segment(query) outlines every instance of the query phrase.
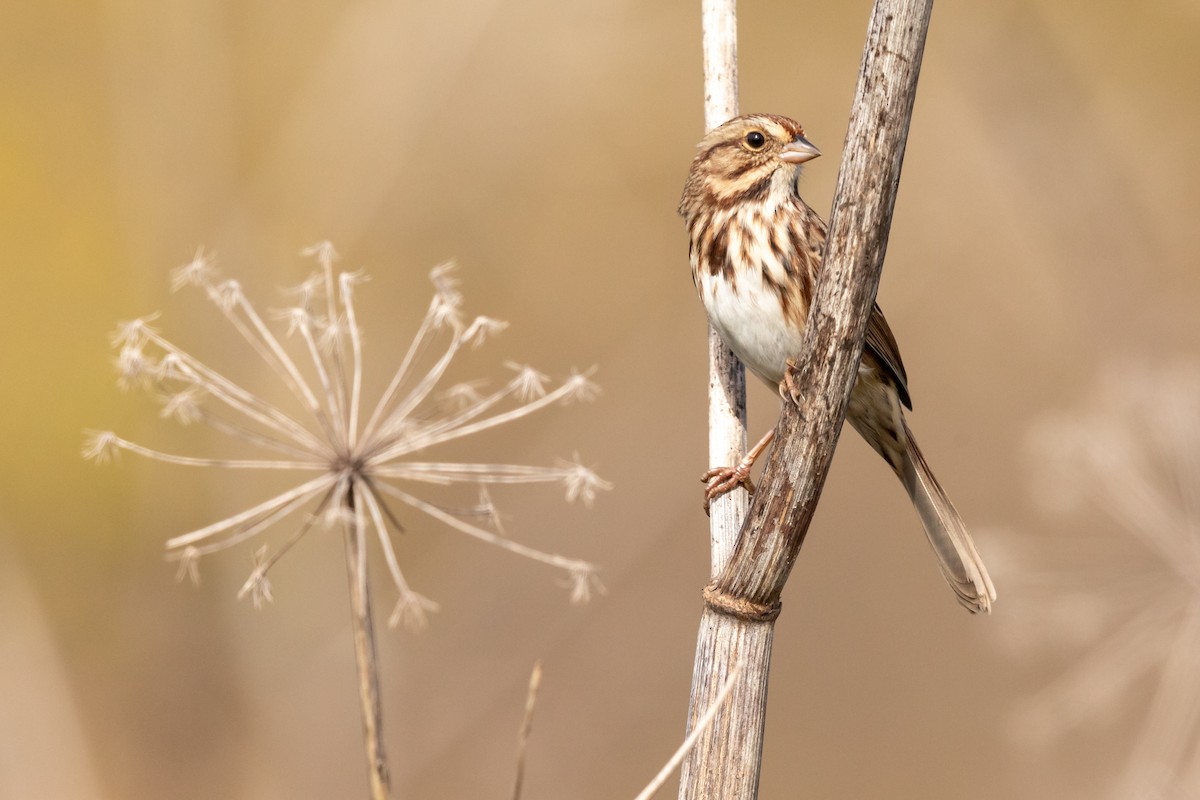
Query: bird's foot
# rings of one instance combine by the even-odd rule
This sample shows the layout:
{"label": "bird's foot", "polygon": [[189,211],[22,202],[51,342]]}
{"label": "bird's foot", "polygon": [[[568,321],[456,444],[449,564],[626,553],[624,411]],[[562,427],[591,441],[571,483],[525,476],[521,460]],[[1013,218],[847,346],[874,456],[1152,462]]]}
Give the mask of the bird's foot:
{"label": "bird's foot", "polygon": [[750,477],[753,460],[745,459],[735,467],[718,467],[707,470],[700,479],[708,485],[705,492],[704,506],[705,514],[709,513],[711,502],[719,496],[728,492],[740,485],[744,485],[749,493],[754,494],[755,488]]}

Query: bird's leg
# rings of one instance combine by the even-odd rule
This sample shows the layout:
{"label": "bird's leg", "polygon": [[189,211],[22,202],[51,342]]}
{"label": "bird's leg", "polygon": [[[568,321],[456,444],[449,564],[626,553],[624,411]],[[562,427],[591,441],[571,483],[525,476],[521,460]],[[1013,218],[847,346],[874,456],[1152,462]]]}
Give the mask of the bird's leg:
{"label": "bird's leg", "polygon": [[772,428],[746,455],[735,467],[718,467],[710,469],[701,476],[701,480],[707,484],[705,495],[704,508],[707,514],[712,500],[741,484],[745,485],[750,494],[754,492],[755,488],[750,478],[751,467],[773,439],[775,432]]}

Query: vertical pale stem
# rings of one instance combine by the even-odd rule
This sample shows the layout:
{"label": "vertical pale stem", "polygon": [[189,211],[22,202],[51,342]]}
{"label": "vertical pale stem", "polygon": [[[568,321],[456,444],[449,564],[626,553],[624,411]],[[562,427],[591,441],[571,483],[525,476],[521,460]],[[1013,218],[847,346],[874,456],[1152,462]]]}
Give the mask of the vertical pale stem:
{"label": "vertical pale stem", "polygon": [[704,710],[716,702],[721,688],[738,667],[729,699],[715,714],[709,727],[703,731],[681,769],[680,800],[716,800],[723,798],[754,799],[757,795],[760,774],[770,657],[773,638],[773,621],[748,621],[705,608],[699,630],[688,721],[689,734]]}
{"label": "vertical pale stem", "polygon": [[[742,667],[734,679],[731,696],[698,739],[681,768],[680,800],[719,797],[753,798],[757,792],[765,714],[766,693],[773,628],[770,622],[742,620],[705,608],[698,635],[687,727],[690,734],[699,716],[717,701],[717,696],[735,669],[735,656]],[[709,457],[711,466],[736,465],[746,450],[746,402],[745,369],[710,326],[708,333],[709,371]],[[737,80],[736,0],[702,0],[702,12],[706,130],[716,127],[738,114]],[[748,493],[740,487],[712,501],[710,512],[711,566],[714,577],[721,572],[732,553],[748,507]],[[731,794],[712,795],[712,786],[739,787]]]}
{"label": "vertical pale stem", "polygon": [[[739,462],[746,450],[746,400],[744,367],[726,346],[714,329],[708,326],[709,377],[709,466],[717,467],[733,465]],[[737,88],[736,0],[702,0],[703,46],[705,86],[705,119],[706,131],[716,127],[738,114]],[[748,495],[745,488],[740,487],[713,500],[710,510],[710,531],[712,555],[712,576],[718,574],[731,554],[748,505]]]}
{"label": "vertical pale stem", "polygon": [[[736,465],[742,458],[746,449],[746,388],[744,367],[710,325],[708,331],[709,377],[709,462],[712,467]],[[711,574],[714,578],[724,567],[732,553],[749,505],[749,494],[743,486],[738,487],[714,499],[710,505],[709,514],[711,561]]]}
{"label": "vertical pale stem", "polygon": [[382,708],[380,699],[378,665],[366,567],[364,534],[365,522],[361,500],[352,490],[347,492],[346,497],[351,506],[352,522],[348,522],[345,529],[345,546],[350,588],[353,633],[364,734],[365,749],[368,763],[371,800],[386,800],[389,795],[389,777],[382,735]]}

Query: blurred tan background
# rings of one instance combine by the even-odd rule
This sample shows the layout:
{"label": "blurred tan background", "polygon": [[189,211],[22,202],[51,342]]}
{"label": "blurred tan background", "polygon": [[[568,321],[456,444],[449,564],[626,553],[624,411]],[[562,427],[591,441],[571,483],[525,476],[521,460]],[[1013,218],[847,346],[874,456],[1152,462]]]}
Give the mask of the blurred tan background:
{"label": "blurred tan background", "polygon": [[[7,798],[325,798],[366,794],[341,547],[336,537],[313,535],[274,571],[275,604],[260,612],[234,598],[250,567],[250,547],[206,560],[200,588],[178,583],[161,550],[165,539],[252,505],[262,492],[227,475],[125,459],[100,469],[79,459],[83,428],[112,428],[139,441],[182,449],[208,439],[158,420],[153,403],[116,389],[107,337],[117,321],[163,310],[161,326],[183,345],[206,345],[218,315],[192,295],[168,293],[168,273],[204,244],[264,308],[309,271],[298,249],[324,237],[371,276],[359,308],[378,390],[429,300],[428,269],[448,257],[460,262],[468,311],[510,320],[510,330],[470,360],[469,375],[501,376],[507,358],[559,375],[598,363],[602,398],[473,442],[477,459],[540,463],[575,452],[617,486],[589,512],[538,489],[501,495],[515,539],[601,563],[607,596],[572,608],[556,574],[409,515],[400,545],[409,581],[443,606],[426,633],[382,633],[385,721],[397,797],[507,797],[518,726],[531,663],[546,661],[524,798],[631,798],[681,739],[708,546],[698,480],[705,463],[704,319],[687,270],[685,236],[674,209],[702,122],[698,2],[164,3],[117,1],[9,6],[0,25],[0,224],[6,285],[0,304],[0,796]],[[1073,557],[1083,543],[1120,577],[1130,532],[1093,503],[1052,512],[1032,485],[1038,428],[1105,402],[1104,387],[1150,378],[1120,366],[1192,364],[1199,344],[1200,3],[940,2],[934,14],[880,298],[901,343],[917,408],[910,423],[994,568],[1000,598],[992,618],[969,618],[943,584],[900,486],[856,436],[845,437],[777,626],[762,796],[839,798],[1200,797],[1194,718],[1156,732],[1155,708],[1194,702],[1195,682],[1184,678],[1163,701],[1155,654],[1144,649],[1099,659],[1101,679],[1076,681],[1067,707],[1054,690],[1102,646],[1109,615],[1075,617],[1055,593],[1065,583],[1112,601],[1092,561]],[[824,214],[831,196],[870,3],[742,3],[740,25],[742,109],[795,115],[827,156],[808,165],[803,193]],[[750,389],[753,434],[773,423],[778,404],[765,387]],[[1184,537],[1200,530],[1194,490],[1176,470]],[[1023,646],[1052,621],[1064,632],[1049,650]],[[1186,583],[1174,612],[1195,607],[1200,581]],[[1181,634],[1177,649],[1200,659],[1200,644]],[[394,599],[379,581],[379,608]],[[1150,780],[1161,794],[1134,794]]]}

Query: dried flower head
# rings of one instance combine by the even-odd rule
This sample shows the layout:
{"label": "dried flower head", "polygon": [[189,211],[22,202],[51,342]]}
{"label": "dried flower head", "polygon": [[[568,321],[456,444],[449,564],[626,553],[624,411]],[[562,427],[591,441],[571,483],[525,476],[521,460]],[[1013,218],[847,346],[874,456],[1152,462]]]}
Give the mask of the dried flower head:
{"label": "dried flower head", "polygon": [[1200,796],[1200,680],[1200,444],[1200,361],[1180,359],[1161,365],[1122,360],[1104,370],[1090,400],[1078,409],[1045,417],[1032,429],[1036,484],[1042,504],[1057,514],[1055,535],[1011,542],[1009,577],[1018,599],[1006,621],[1016,645],[1038,644],[1076,651],[1070,667],[1031,700],[1020,719],[1021,739],[1045,742],[1062,736],[1072,729],[1106,724],[1133,738],[1130,756],[1111,796],[1115,798],[1188,798]]}
{"label": "dried flower head", "polygon": [[[462,298],[451,265],[437,266],[430,275],[436,291],[423,321],[382,396],[370,407],[363,402],[363,343],[354,303],[355,290],[366,278],[358,273],[334,272],[335,251],[327,241],[302,251],[316,260],[320,270],[290,293],[297,305],[274,314],[292,345],[286,346],[246,297],[236,281],[221,279],[209,256],[202,251],[172,274],[172,289],[196,288],[203,292],[296,401],[296,409],[281,408],[175,345],[151,325],[156,316],[121,323],[112,338],[121,388],[147,390],[162,403],[161,415],[184,424],[199,423],[258,446],[265,455],[254,460],[189,457],[147,448],[108,432],[89,432],[83,455],[102,464],[123,450],[170,464],[294,472],[308,476],[295,486],[248,509],[168,540],[169,557],[179,561],[179,577],[198,582],[200,558],[250,539],[291,515],[304,515],[295,533],[271,554],[264,545],[254,550],[254,569],[238,596],[250,596],[256,606],[271,600],[270,568],[314,525],[344,529],[348,536],[376,535],[399,597],[390,622],[420,628],[437,604],[412,590],[404,577],[390,537],[400,529],[394,501],[491,545],[563,570],[574,602],[583,602],[598,585],[593,564],[530,548],[506,537],[487,487],[491,484],[559,483],[567,500],[591,505],[597,492],[612,487],[576,458],[549,466],[416,460],[415,455],[528,416],[552,405],[593,398],[598,391],[587,373],[574,372],[553,389],[548,378],[530,367],[512,365],[515,374],[499,389],[488,391],[484,380],[438,389],[455,355],[465,347],[477,348],[506,328],[506,323],[481,316],[469,321],[462,312]],[[460,509],[447,508],[421,496],[421,484],[462,484],[478,485],[479,504]],[[437,340],[446,348],[439,357],[425,355]]]}

